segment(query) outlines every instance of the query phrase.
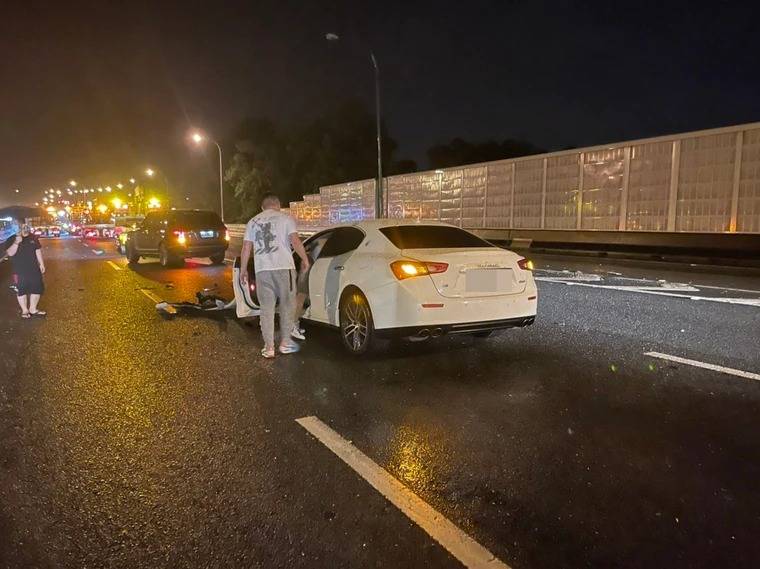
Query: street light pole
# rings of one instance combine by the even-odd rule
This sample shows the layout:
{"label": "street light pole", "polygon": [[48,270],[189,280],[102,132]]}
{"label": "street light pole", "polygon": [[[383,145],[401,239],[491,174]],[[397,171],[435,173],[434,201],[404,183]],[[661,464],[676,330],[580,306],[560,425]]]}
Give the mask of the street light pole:
{"label": "street light pole", "polygon": [[223,185],[223,165],[222,150],[220,145],[214,140],[211,141],[216,145],[218,150],[219,162],[219,174],[220,196],[220,214],[222,222],[224,222],[224,208]]}
{"label": "street light pole", "polygon": [[206,136],[197,130],[190,135],[190,139],[197,145],[200,145],[204,140],[208,140],[214,144],[218,148],[219,164],[219,178],[220,200],[220,216],[223,222],[224,220],[224,208],[223,185],[223,159],[221,146],[217,141]]}
{"label": "street light pole", "polygon": [[370,51],[370,55],[375,74],[375,91],[376,113],[376,128],[377,150],[377,173],[376,210],[376,218],[388,217],[385,205],[382,168],[382,151],[381,128],[381,111],[380,88],[380,78],[379,67],[374,52]]}
{"label": "street light pole", "polygon": [[[379,66],[374,51],[370,50],[370,57],[374,72],[375,83],[376,131],[377,155],[377,176],[375,198],[375,206],[376,218],[380,218],[387,217],[386,201],[384,198],[384,193],[382,167],[382,150],[381,127],[381,110],[380,87],[380,77]],[[340,41],[340,35],[333,33],[327,33],[324,38],[329,42]]]}

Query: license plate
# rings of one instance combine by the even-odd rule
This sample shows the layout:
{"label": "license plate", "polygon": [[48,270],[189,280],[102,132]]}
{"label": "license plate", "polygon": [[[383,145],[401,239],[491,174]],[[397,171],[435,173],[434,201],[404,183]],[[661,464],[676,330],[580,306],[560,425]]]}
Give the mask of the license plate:
{"label": "license plate", "polygon": [[213,238],[217,235],[215,231],[200,231],[200,236],[202,239],[206,239]]}
{"label": "license plate", "polygon": [[508,287],[508,281],[511,271],[508,269],[469,269],[466,274],[466,292],[471,293],[491,293],[503,291],[505,292]]}

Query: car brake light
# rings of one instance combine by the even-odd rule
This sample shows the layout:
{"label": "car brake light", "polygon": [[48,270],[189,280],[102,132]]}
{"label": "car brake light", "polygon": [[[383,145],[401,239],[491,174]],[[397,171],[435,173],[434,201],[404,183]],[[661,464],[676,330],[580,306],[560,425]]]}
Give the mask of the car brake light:
{"label": "car brake light", "polygon": [[414,277],[442,273],[448,269],[448,263],[430,262],[406,261],[396,261],[390,264],[390,268],[398,280],[402,280]]}
{"label": "car brake light", "polygon": [[522,258],[517,261],[518,266],[523,270],[529,271],[533,271],[535,267],[534,268],[534,264],[532,261],[525,258]]}
{"label": "car brake light", "polygon": [[172,232],[176,236],[177,242],[181,245],[185,245],[186,241],[185,231],[176,230]]}

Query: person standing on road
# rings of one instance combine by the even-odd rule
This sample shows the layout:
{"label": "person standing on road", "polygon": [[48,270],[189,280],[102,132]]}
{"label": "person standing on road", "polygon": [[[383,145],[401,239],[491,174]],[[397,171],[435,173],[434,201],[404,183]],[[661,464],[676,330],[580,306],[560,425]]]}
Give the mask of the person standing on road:
{"label": "person standing on road", "polygon": [[38,310],[38,303],[44,290],[43,274],[46,272],[40,244],[36,237],[32,235],[28,224],[23,224],[20,232],[7,250],[7,254],[11,259],[14,273],[17,277],[17,299],[22,311],[21,318],[28,319],[34,316],[45,316],[46,312]]}
{"label": "person standing on road", "polygon": [[[295,220],[281,211],[281,203],[277,194],[269,193],[262,198],[262,212],[251,219],[246,226],[241,255],[241,267],[247,267],[250,256],[253,254],[256,278],[256,287],[261,311],[260,316],[260,323],[264,344],[261,354],[266,358],[275,358],[274,325],[274,316],[276,307],[279,300],[280,330],[280,341],[279,350],[281,354],[290,354],[299,351],[299,346],[289,337],[293,326],[296,285],[296,274],[292,251],[296,252],[301,260],[301,271],[307,271],[310,265],[309,260],[298,234]],[[243,284],[249,286],[247,270],[241,271]]]}

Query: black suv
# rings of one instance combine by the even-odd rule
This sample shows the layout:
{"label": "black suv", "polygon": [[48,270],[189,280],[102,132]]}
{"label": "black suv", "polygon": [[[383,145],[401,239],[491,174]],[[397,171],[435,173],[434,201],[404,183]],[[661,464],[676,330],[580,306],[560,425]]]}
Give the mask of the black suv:
{"label": "black suv", "polygon": [[175,210],[163,212],[150,212],[136,229],[128,233],[125,245],[126,257],[130,263],[137,263],[142,256],[158,256],[162,266],[181,265],[187,257],[207,257],[215,264],[223,264],[229,241],[229,235],[226,227],[215,212],[202,210]]}

